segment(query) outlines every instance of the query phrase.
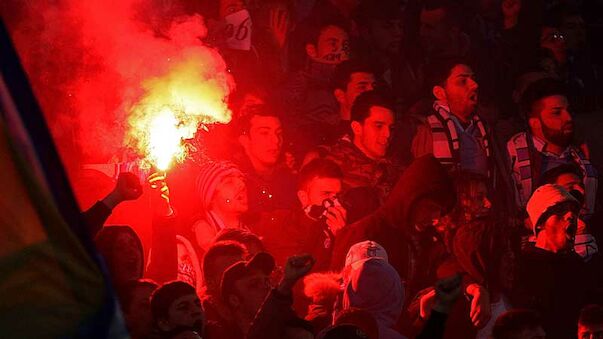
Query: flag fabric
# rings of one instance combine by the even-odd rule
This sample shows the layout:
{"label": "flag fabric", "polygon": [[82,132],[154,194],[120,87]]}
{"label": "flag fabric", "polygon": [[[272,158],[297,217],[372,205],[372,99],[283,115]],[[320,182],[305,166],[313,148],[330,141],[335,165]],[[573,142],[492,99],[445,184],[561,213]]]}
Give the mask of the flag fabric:
{"label": "flag fabric", "polygon": [[80,212],[42,113],[36,101],[3,22],[0,23],[0,338],[94,338],[127,337],[115,297],[107,278],[106,271],[95,249]]}

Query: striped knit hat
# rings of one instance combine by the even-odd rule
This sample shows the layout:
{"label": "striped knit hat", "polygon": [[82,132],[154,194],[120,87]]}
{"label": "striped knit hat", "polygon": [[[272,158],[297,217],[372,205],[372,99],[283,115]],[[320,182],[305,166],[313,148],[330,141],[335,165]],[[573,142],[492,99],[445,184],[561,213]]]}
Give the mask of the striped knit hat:
{"label": "striped knit hat", "polygon": [[243,175],[236,165],[230,162],[224,161],[215,162],[211,161],[206,163],[200,168],[196,183],[196,191],[201,200],[202,206],[205,211],[207,211],[217,187],[224,177],[231,175]]}

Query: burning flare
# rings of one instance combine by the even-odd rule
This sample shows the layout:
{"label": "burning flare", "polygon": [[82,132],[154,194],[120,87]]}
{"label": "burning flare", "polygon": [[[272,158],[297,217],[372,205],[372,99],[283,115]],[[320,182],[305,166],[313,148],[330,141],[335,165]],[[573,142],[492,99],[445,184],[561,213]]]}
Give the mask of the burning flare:
{"label": "burning flare", "polygon": [[222,59],[211,54],[211,58],[197,51],[191,51],[189,55],[172,67],[165,75],[145,80],[142,85],[144,93],[138,102],[134,104],[130,110],[129,119],[130,126],[126,140],[127,145],[134,147],[142,157],[146,166],[152,166],[161,171],[165,171],[173,164],[174,160],[181,161],[186,157],[186,149],[183,144],[185,140],[193,138],[198,129],[204,125],[215,123],[228,123],[231,119],[231,113],[226,104],[226,100],[234,82],[228,73]]}

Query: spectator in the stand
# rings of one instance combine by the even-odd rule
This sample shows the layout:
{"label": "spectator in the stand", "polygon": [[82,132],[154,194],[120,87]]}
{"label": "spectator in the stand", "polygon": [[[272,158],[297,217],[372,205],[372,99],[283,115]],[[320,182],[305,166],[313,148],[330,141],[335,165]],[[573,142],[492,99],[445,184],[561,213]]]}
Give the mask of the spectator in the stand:
{"label": "spectator in the stand", "polygon": [[430,0],[424,2],[420,13],[420,28],[419,32],[421,45],[426,57],[430,59],[458,57],[466,57],[471,47],[469,37],[462,31],[462,10],[460,6],[457,2],[450,0]]}
{"label": "spectator in the stand", "polygon": [[541,319],[536,311],[524,309],[513,309],[506,312],[497,318],[493,329],[491,339],[542,339],[546,338],[546,334],[543,328]]}
{"label": "spectator in the stand", "polygon": [[220,283],[224,272],[229,267],[235,263],[244,260],[247,254],[245,249],[238,243],[231,241],[221,241],[212,245],[204,255],[202,265],[205,290],[202,296],[202,305],[208,322],[207,327],[209,336],[221,333],[229,333],[234,326],[232,323],[232,316],[228,308],[220,296]]}
{"label": "spectator in the stand", "polygon": [[357,97],[353,104],[351,112],[351,128],[353,135],[351,140],[343,138],[333,145],[319,148],[318,153],[308,154],[305,161],[314,156],[322,156],[332,160],[338,164],[343,171],[343,187],[342,191],[345,195],[352,189],[362,188],[367,190],[367,196],[361,197],[365,202],[370,200],[383,202],[391,190],[399,175],[397,167],[393,165],[386,154],[390,141],[391,129],[395,119],[392,104],[387,95],[377,91],[367,91]]}
{"label": "spectator in the stand", "polygon": [[342,305],[343,309],[354,308],[358,308],[370,312],[377,322],[379,329],[379,339],[401,338],[405,338],[400,334],[394,328],[402,312],[402,307],[404,303],[404,291],[400,277],[396,271],[387,261],[380,258],[370,258],[353,263],[350,275],[350,279],[344,289],[343,300]]}
{"label": "spectator in the stand", "polygon": [[427,82],[432,88],[432,93],[435,98],[433,108],[427,116],[427,123],[419,127],[412,142],[412,152],[415,158],[430,153],[452,172],[460,170],[470,171],[486,176],[491,176],[493,168],[491,133],[477,111],[478,99],[478,85],[475,73],[464,61],[457,59],[448,59],[443,61],[435,62],[428,67],[429,73]]}
{"label": "spectator in the stand", "polygon": [[603,337],[603,307],[599,305],[591,304],[582,308],[578,321],[578,332],[577,339],[594,339]]}
{"label": "spectator in the stand", "polygon": [[576,321],[580,308],[586,300],[587,295],[597,283],[588,272],[589,268],[576,253],[572,252],[580,205],[577,200],[560,186],[547,184],[540,187],[534,192],[527,205],[527,211],[532,222],[536,243],[522,251],[518,264],[518,276],[512,296],[512,304],[516,307],[523,307],[536,310],[543,316],[543,326],[549,338],[569,338],[576,334]]}
{"label": "spectator in the stand", "polygon": [[270,276],[275,266],[274,259],[268,253],[260,252],[248,261],[241,261],[230,266],[223,274],[220,289],[221,297],[231,311],[234,327],[229,334],[223,334],[218,338],[284,338],[289,329],[293,328],[297,329],[303,321],[298,318],[291,308],[292,300],[292,289],[297,280],[306,275],[313,265],[313,259],[308,255],[289,258],[285,267],[285,274],[277,288],[272,288]]}
{"label": "spectator in the stand", "polygon": [[197,333],[203,333],[205,322],[204,316],[200,301],[196,293],[195,288],[188,284],[180,281],[174,281],[165,284],[156,289],[151,296],[151,309],[155,326],[159,331],[161,336],[170,336],[170,332],[184,326],[196,329]]}
{"label": "spectator in the stand", "polygon": [[[555,184],[561,186],[577,200],[584,207],[585,200],[584,191],[585,193],[582,169],[574,164],[565,164],[551,169],[541,175],[539,186],[546,184]],[[600,230],[596,226],[589,229],[586,224],[582,219],[578,219],[577,229],[574,244],[574,251],[587,261],[598,251],[598,246],[596,240],[596,236]]]}
{"label": "spectator in the stand", "polygon": [[231,228],[239,228],[245,229],[246,227],[243,221],[243,214],[247,212],[249,207],[248,202],[248,194],[247,187],[243,173],[233,164],[228,162],[208,162],[199,169],[196,183],[201,215],[201,219],[196,222],[192,227],[194,232],[197,244],[202,251],[206,251],[211,244],[214,238],[222,229]]}
{"label": "spectator in the stand", "polygon": [[243,154],[239,155],[235,162],[246,176],[246,181],[249,198],[249,211],[253,213],[272,211],[276,209],[286,209],[296,206],[295,187],[296,177],[283,159],[283,130],[280,119],[276,112],[267,105],[257,107],[248,115],[240,117],[239,123],[239,133],[238,140],[243,149]]}
{"label": "spectator in the stand", "polygon": [[590,162],[588,148],[585,143],[577,142],[574,133],[574,124],[572,115],[569,110],[569,103],[562,84],[554,79],[541,79],[530,85],[523,95],[521,107],[528,123],[528,130],[515,135],[507,143],[507,147],[512,175],[515,185],[515,193],[517,205],[521,208],[525,207],[527,202],[540,179],[543,173],[563,164],[574,164],[580,167],[583,174],[585,193],[585,207],[582,215],[586,220],[593,214],[595,203],[598,181],[598,175],[596,170]]}
{"label": "spectator in the stand", "polygon": [[413,95],[416,90],[418,84],[414,84],[405,88],[401,88],[400,77],[412,77],[408,72],[407,64],[403,66],[400,62],[401,47],[403,34],[403,10],[404,6],[401,1],[391,0],[381,1],[377,7],[371,0],[361,0],[354,19],[358,27],[360,35],[360,45],[356,50],[362,60],[370,61],[374,64],[386,83],[393,88],[395,93],[406,98]]}
{"label": "spectator in the stand", "polygon": [[134,339],[145,339],[149,337],[153,328],[153,321],[150,304],[150,297],[153,292],[158,286],[154,281],[139,279],[127,283],[121,286],[117,291],[121,307],[130,336]]}
{"label": "spectator in the stand", "polygon": [[326,143],[333,129],[339,121],[339,114],[337,102],[331,90],[331,78],[336,66],[350,57],[349,38],[347,31],[335,22],[325,22],[315,27],[305,42],[305,53],[308,60],[304,69],[289,74],[277,92],[280,105],[287,114],[283,119],[294,142],[297,153],[302,153],[317,145]]}
{"label": "spectator in the stand", "polygon": [[351,114],[352,106],[356,98],[362,93],[376,89],[378,80],[375,71],[373,67],[364,62],[353,59],[341,63],[336,67],[333,78],[334,95],[339,104],[339,122],[336,127],[336,132],[331,135],[332,139],[326,142],[333,141],[345,136],[351,137],[352,133],[350,125],[351,123]]}
{"label": "spectator in the stand", "polygon": [[339,166],[331,160],[323,159],[315,159],[303,167],[300,172],[297,195],[301,207],[295,209],[266,214],[252,230],[262,237],[268,251],[275,257],[278,264],[282,266],[287,258],[298,253],[312,253],[316,261],[315,268],[320,271],[329,267],[332,248],[337,232],[346,225],[346,210],[338,200],[342,187],[342,180],[343,174]]}
{"label": "spectator in the stand", "polygon": [[104,258],[111,276],[112,281],[115,286],[119,286],[129,281],[142,278],[144,271],[144,257],[142,244],[139,238],[133,229],[128,226],[109,226],[101,229],[95,237],[95,243],[98,250]]}
{"label": "spectator in the stand", "polygon": [[435,295],[433,303],[428,311],[429,315],[427,320],[423,328],[416,338],[419,339],[439,339],[444,337],[448,315],[452,312],[455,304],[461,293],[462,287],[462,279],[460,273],[437,281],[434,287]]}

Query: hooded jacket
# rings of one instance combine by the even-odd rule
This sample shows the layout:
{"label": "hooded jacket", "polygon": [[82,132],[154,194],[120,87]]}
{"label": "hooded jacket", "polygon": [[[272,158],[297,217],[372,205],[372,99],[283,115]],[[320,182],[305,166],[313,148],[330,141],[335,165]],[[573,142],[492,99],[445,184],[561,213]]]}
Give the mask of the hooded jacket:
{"label": "hooded jacket", "polygon": [[413,250],[412,239],[415,233],[411,218],[411,212],[417,201],[422,198],[428,198],[439,204],[446,210],[452,209],[456,200],[454,186],[445,169],[432,155],[426,155],[415,160],[403,173],[385,202],[378,210],[341,230],[336,236],[332,259],[332,268],[341,269],[349,248],[355,243],[367,240],[376,241],[384,247],[388,254],[390,263],[406,281],[412,281],[420,270],[420,266],[416,259],[417,252]]}
{"label": "hooded jacket", "polygon": [[381,258],[369,258],[353,264],[350,280],[345,287],[343,299],[343,305],[344,309],[351,308],[357,308],[365,310],[372,314],[378,324],[379,330],[379,339],[397,339],[404,338],[402,335],[393,329],[397,322],[402,312],[402,306],[404,302],[404,292],[400,278],[394,268],[386,261]]}

